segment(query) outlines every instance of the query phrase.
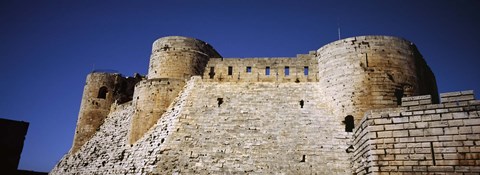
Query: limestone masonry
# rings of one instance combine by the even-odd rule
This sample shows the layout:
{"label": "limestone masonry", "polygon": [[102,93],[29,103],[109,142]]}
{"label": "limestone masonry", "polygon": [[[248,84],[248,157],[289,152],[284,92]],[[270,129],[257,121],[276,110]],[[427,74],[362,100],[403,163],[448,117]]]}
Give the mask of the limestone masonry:
{"label": "limestone masonry", "polygon": [[387,36],[359,36],[335,41],[307,54],[300,54],[295,57],[269,58],[223,58],[211,45],[196,39],[178,36],[162,37],[154,42],[147,76],[124,77],[116,73],[93,72],[88,75],[85,86],[72,148],[58,163],[50,173],[55,174],[414,174],[480,174],[480,100],[475,100],[473,90],[438,94],[434,75],[413,43],[400,38]]}

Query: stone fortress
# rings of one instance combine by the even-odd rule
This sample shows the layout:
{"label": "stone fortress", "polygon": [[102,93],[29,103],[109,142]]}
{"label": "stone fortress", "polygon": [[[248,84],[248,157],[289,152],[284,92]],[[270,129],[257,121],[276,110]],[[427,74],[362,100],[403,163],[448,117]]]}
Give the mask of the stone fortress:
{"label": "stone fortress", "polygon": [[55,166],[50,174],[404,174],[420,173],[427,174],[480,174],[480,100],[475,100],[473,90],[438,94],[434,75],[413,43],[400,38],[387,36],[358,36],[335,41],[307,54],[301,54],[291,58],[223,58],[211,45],[196,39],[178,36],[162,37],[154,42],[147,76],[124,77],[114,73],[92,72],[87,77],[72,148]]}

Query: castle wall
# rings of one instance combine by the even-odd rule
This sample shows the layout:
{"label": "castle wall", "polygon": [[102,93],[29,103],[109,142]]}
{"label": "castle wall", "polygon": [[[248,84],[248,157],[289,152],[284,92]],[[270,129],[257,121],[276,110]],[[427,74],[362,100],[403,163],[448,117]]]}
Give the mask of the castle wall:
{"label": "castle wall", "polygon": [[471,173],[476,174],[480,173],[480,101],[474,99],[473,91],[461,91],[463,92],[441,93],[442,103],[438,104],[432,104],[432,99],[430,95],[410,97],[403,98],[402,107],[369,111],[355,130],[353,143],[355,148],[352,164],[353,172],[359,174],[386,174],[411,173],[434,174],[442,173],[453,174]]}
{"label": "castle wall", "polygon": [[330,102],[331,107],[338,116],[339,121],[348,115],[353,115],[357,122],[362,118],[366,110],[398,106],[401,101],[401,97],[424,94],[437,94],[435,79],[431,71],[423,59],[414,45],[410,42],[400,38],[385,36],[361,36],[357,37],[348,38],[333,42],[322,47],[317,51],[319,68],[319,83],[323,100]]}
{"label": "castle wall", "polygon": [[162,151],[162,156],[158,161],[157,173],[168,174],[178,173],[183,174],[261,174],[349,174],[349,155],[346,151],[349,146],[351,133],[346,132],[343,124],[331,116],[333,115],[319,99],[317,83],[304,82],[300,83],[230,82],[197,82],[178,121],[178,127],[166,141],[168,143]]}
{"label": "castle wall", "polygon": [[135,113],[131,121],[130,140],[129,138],[130,145],[136,141],[140,138],[155,124],[171,103],[179,94],[185,84],[185,80],[175,79],[150,79],[139,82],[135,87],[135,91],[133,97],[134,98],[133,103],[135,109]]}
{"label": "castle wall", "polygon": [[207,43],[196,39],[178,36],[171,36],[169,37],[164,37],[157,40],[153,43],[152,50],[148,72],[148,79],[163,78],[172,78],[183,79],[188,78],[193,75],[201,75],[204,71],[205,66],[210,58],[221,58],[221,56]]}
{"label": "castle wall", "polygon": [[[203,74],[204,81],[217,82],[313,82],[318,81],[318,64],[315,58],[315,51],[310,54],[297,55],[297,57],[289,58],[212,58],[208,63]],[[267,66],[269,70],[269,76],[266,72]],[[229,69],[231,69],[230,74],[229,73]]]}

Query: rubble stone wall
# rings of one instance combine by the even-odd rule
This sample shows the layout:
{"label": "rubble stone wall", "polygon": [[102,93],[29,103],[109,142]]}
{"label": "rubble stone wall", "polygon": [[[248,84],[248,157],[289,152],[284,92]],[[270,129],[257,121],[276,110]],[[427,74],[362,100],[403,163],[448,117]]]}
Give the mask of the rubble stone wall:
{"label": "rubble stone wall", "polygon": [[392,174],[409,173],[436,174],[440,173],[453,174],[480,174],[480,101],[474,99],[473,91],[441,93],[441,104],[432,104],[432,99],[430,95],[409,97],[403,97],[402,107],[369,111],[355,130],[353,143],[355,150],[352,159],[352,170],[358,174]]}

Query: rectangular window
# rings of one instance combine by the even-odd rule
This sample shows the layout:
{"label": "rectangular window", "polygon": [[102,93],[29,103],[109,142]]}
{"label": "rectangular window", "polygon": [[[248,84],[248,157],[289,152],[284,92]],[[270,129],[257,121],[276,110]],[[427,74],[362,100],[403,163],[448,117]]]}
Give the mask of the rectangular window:
{"label": "rectangular window", "polygon": [[270,67],[267,66],[265,70],[265,75],[270,75]]}
{"label": "rectangular window", "polygon": [[309,70],[308,66],[305,66],[304,69],[304,75],[308,75],[309,74]]}
{"label": "rectangular window", "polygon": [[249,73],[251,73],[251,67],[249,66],[246,67],[246,72]]}
{"label": "rectangular window", "polygon": [[289,74],[289,66],[285,66],[285,70],[284,73],[285,71],[285,76],[288,76]]}
{"label": "rectangular window", "polygon": [[232,75],[233,73],[233,68],[234,67],[230,66],[228,68],[228,75]]}

